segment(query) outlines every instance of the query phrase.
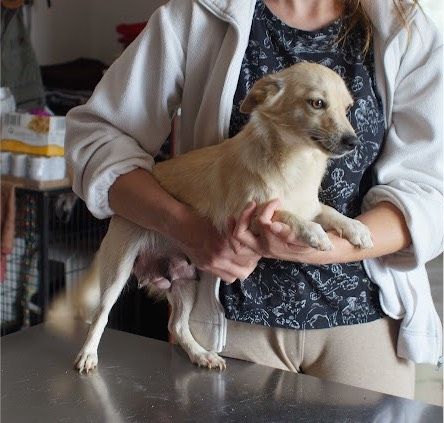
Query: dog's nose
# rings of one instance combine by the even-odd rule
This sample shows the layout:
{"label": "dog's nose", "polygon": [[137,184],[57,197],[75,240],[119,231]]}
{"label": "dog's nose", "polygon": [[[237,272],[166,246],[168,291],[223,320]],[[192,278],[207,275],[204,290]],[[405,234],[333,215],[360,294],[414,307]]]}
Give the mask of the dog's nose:
{"label": "dog's nose", "polygon": [[341,143],[345,146],[351,149],[355,148],[357,145],[359,141],[357,136],[353,134],[346,134],[348,135],[344,135],[341,139]]}

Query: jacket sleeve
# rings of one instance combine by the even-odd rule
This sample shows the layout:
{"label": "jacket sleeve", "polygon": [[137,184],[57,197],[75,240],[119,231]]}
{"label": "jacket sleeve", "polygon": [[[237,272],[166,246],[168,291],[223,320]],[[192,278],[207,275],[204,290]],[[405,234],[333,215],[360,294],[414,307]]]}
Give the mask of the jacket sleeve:
{"label": "jacket sleeve", "polygon": [[182,16],[178,6],[181,1],[177,0],[160,8],[153,14],[146,27],[139,36],[108,69],[88,102],[84,105],[72,109],[67,116],[67,128],[65,146],[65,154],[73,185],[73,189],[86,203],[92,214],[99,218],[110,217],[113,213],[108,204],[108,190],[118,176],[138,168],[151,169],[154,162],[153,157],[167,138],[171,130],[171,120],[180,103],[184,76],[183,72],[185,59],[186,16]]}
{"label": "jacket sleeve", "polygon": [[377,184],[369,190],[364,199],[363,209],[368,210],[380,201],[388,201],[397,206],[403,213],[411,235],[412,243],[409,248],[381,258],[385,265],[397,270],[407,271],[424,264],[442,252],[443,236],[443,161],[442,153],[443,135],[443,53],[442,40],[438,33],[425,24],[430,25],[423,14],[419,28],[423,27],[424,33],[414,25],[412,37],[403,57],[397,77],[393,100],[392,119],[388,124],[384,146],[375,166]]}

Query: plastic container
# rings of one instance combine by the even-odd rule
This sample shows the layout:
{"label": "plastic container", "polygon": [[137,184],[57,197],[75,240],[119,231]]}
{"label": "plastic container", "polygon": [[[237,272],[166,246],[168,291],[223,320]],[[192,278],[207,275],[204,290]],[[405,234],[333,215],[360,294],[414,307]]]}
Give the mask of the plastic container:
{"label": "plastic container", "polygon": [[28,173],[28,156],[25,154],[12,154],[10,173],[13,176],[22,178],[26,178]]}
{"label": "plastic container", "polygon": [[11,91],[8,87],[0,87],[0,108],[2,120],[4,115],[8,113],[15,112],[16,110],[16,104],[15,99]]}
{"label": "plastic container", "polygon": [[1,153],[0,151],[0,171],[1,175],[9,175],[11,170],[11,153],[2,151]]}

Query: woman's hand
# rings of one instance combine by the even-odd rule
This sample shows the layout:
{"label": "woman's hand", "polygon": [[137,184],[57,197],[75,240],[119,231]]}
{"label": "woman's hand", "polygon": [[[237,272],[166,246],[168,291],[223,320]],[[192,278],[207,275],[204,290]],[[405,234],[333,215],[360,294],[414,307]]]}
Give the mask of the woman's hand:
{"label": "woman's hand", "polygon": [[[154,178],[151,173],[143,169],[135,169],[135,170],[120,176],[112,186],[109,193],[110,204],[114,212],[120,215],[144,228],[157,231],[172,240],[189,258],[199,269],[212,273],[230,283],[238,279],[244,279],[255,269],[260,256],[246,247],[240,248],[236,254],[231,246],[230,236],[219,233],[209,221],[199,216],[188,206],[178,201],[162,188]],[[143,191],[139,188],[143,186]]]}
{"label": "woman's hand", "polygon": [[[319,265],[325,264],[355,262],[365,259],[379,257],[397,252],[408,247],[411,243],[411,239],[407,225],[401,212],[393,204],[386,202],[379,203],[371,209],[356,217],[370,229],[374,246],[368,249],[362,249],[354,246],[346,239],[341,237],[334,231],[328,231],[327,234],[333,246],[333,250],[325,251],[317,250],[298,240],[294,232],[285,224],[278,222],[272,222],[273,214],[280,204],[276,199],[258,207],[252,202],[245,208],[238,220],[232,235],[236,242],[255,251],[260,256],[271,258]],[[250,229],[250,224],[253,218],[256,219],[255,225],[258,229],[259,235],[253,234]]]}
{"label": "woman's hand", "polygon": [[[327,251],[320,251],[299,240],[289,226],[279,222],[272,222],[272,218],[274,213],[279,206],[278,200],[274,200],[257,207],[255,203],[250,203],[241,214],[233,231],[232,236],[235,242],[256,252],[258,255],[269,258],[313,264],[326,264],[334,262],[331,252]],[[259,232],[256,236],[250,229],[252,219],[256,219],[255,226]],[[338,237],[329,233],[330,239],[334,242]]]}
{"label": "woman's hand", "polygon": [[[246,246],[241,246],[228,234],[220,234],[212,224],[206,219],[196,215],[193,211],[189,210],[184,216],[180,225],[175,225],[179,230],[175,232],[174,238],[179,247],[187,256],[196,267],[203,271],[211,273],[221,278],[227,283],[231,283],[238,279],[242,280],[249,276],[255,268],[261,256]],[[235,221],[229,222],[229,232],[234,231]]]}

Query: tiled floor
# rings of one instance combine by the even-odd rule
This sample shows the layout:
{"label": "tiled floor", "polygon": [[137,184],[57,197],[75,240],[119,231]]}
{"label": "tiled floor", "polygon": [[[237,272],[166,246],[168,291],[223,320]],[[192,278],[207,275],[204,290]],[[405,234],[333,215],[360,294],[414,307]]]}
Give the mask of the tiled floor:
{"label": "tiled floor", "polygon": [[[436,366],[420,364],[416,368],[416,375],[415,398],[422,401],[443,406],[443,368],[437,371]],[[436,309],[442,320],[443,316],[443,257],[442,255],[426,265],[428,272],[431,286],[432,296],[434,300]]]}

